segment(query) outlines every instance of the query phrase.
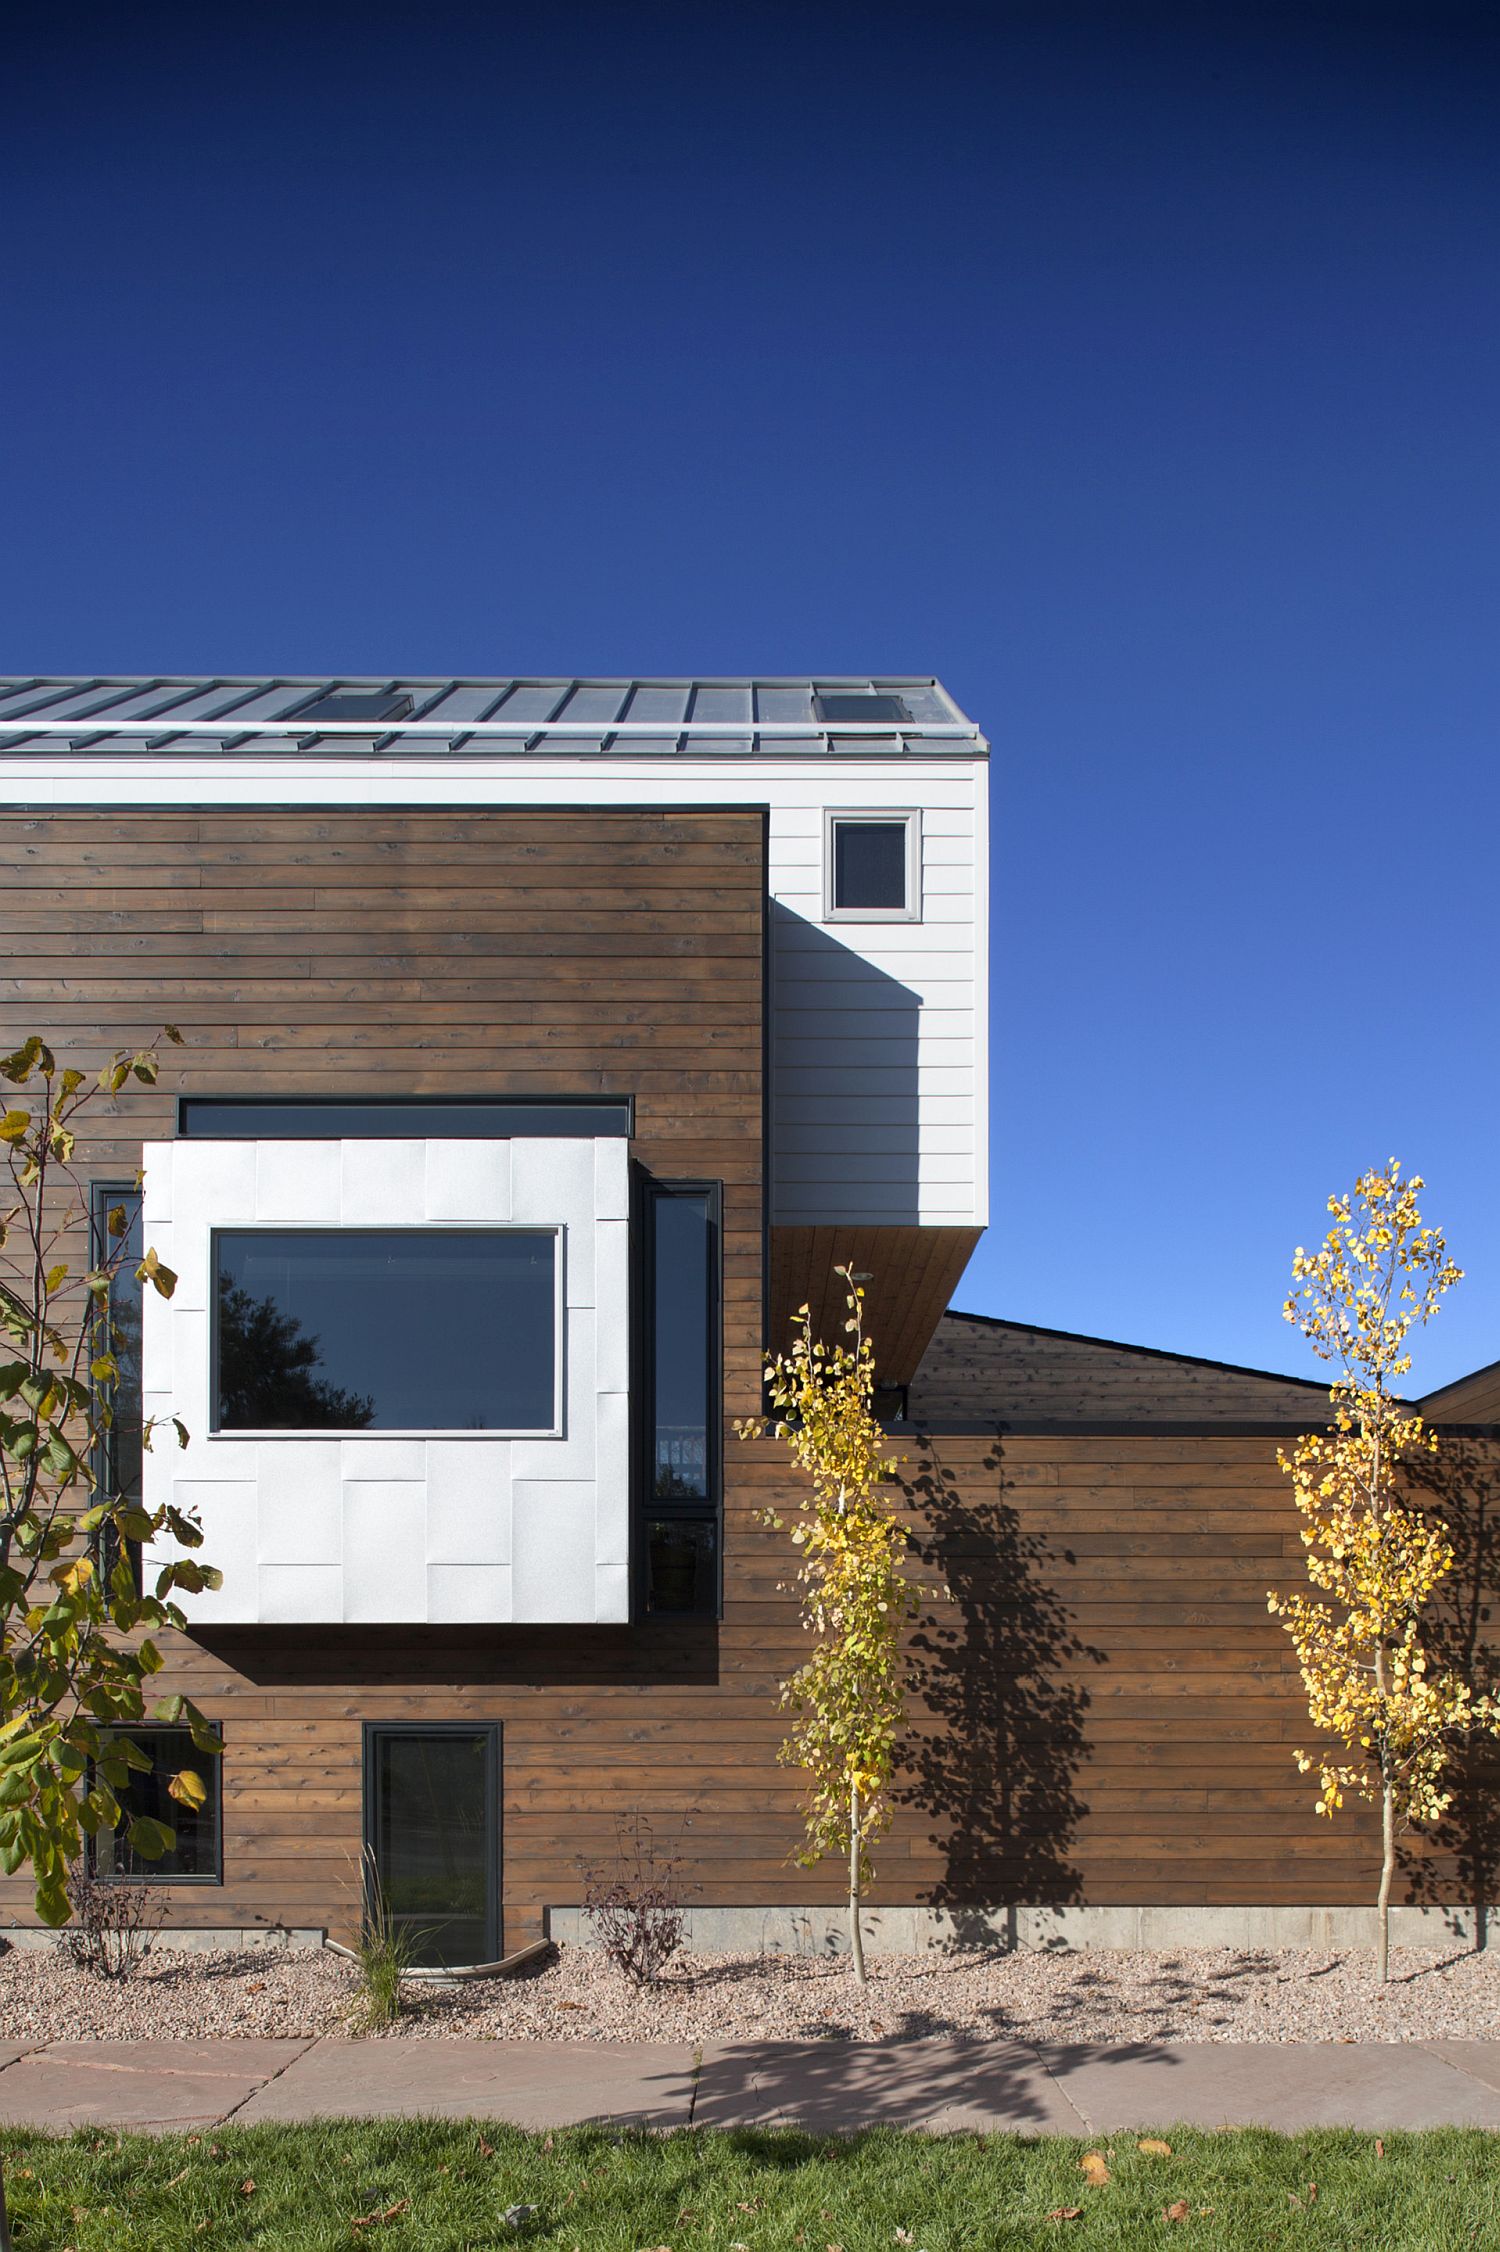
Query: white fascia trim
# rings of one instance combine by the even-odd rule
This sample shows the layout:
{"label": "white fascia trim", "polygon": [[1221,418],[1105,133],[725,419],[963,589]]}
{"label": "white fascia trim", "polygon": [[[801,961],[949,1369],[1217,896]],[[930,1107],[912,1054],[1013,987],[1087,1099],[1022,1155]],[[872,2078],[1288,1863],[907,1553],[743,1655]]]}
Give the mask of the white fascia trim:
{"label": "white fascia trim", "polygon": [[595,778],[589,805],[634,805],[630,786],[637,781],[662,786],[651,805],[756,806],[770,801],[774,782],[836,777],[838,790],[878,778],[887,789],[899,765],[903,791],[913,794],[915,774],[947,775],[985,765],[983,753],[955,748],[954,752],[894,757],[751,755],[710,758],[685,754],[517,754],[501,751],[440,757],[174,752],[127,754],[17,754],[0,757],[0,803],[30,805],[341,804],[555,804],[560,792],[571,800],[578,787],[579,757],[585,755]]}

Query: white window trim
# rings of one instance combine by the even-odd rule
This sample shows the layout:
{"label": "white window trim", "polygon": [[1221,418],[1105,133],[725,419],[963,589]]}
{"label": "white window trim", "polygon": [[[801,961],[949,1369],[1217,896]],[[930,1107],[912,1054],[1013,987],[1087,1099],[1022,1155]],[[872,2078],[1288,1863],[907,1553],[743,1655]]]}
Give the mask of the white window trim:
{"label": "white window trim", "polygon": [[[823,919],[825,923],[919,923],[922,919],[922,895],[921,812],[915,808],[832,807],[824,811],[824,882]],[[899,908],[843,908],[835,904],[835,827],[843,823],[887,826],[900,822],[906,826],[906,904]]]}
{"label": "white window trim", "polygon": [[[209,1229],[209,1394],[205,1434],[209,1441],[230,1443],[323,1440],[342,1444],[421,1439],[459,1439],[467,1441],[541,1440],[565,1437],[566,1367],[566,1224],[541,1222],[427,1221],[388,1224],[353,1223],[346,1227],[319,1221],[245,1221],[212,1222]],[[328,1427],[224,1428],[217,1423],[217,1312],[212,1281],[217,1272],[216,1242],[220,1233],[329,1234],[511,1234],[554,1236],[554,1384],[552,1425],[477,1430],[431,1426],[334,1429]]]}

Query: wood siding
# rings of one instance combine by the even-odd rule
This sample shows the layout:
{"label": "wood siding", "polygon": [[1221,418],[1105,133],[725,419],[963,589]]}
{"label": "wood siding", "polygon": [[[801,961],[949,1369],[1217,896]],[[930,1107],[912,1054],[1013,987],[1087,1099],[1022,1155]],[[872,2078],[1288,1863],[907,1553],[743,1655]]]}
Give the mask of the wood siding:
{"label": "wood siding", "polygon": [[[1264,1608],[1267,1587],[1296,1585],[1301,1563],[1296,1523],[1271,1448],[1258,1440],[1143,1438],[904,1441],[910,1532],[930,1598],[912,1636],[920,1686],[896,1826],[877,1854],[876,1902],[1332,1905],[1373,1899],[1379,1840],[1365,1810],[1322,1823],[1292,1754],[1309,1733],[1287,1641]],[[225,1885],[176,1890],[171,1913],[182,1922],[348,1925],[359,1833],[361,1720],[489,1720],[502,1724],[506,1944],[539,1930],[543,1907],[579,1899],[581,1862],[609,1857],[618,1815],[640,1807],[664,1837],[678,1834],[702,1905],[836,1900],[840,1871],[797,1869],[797,1778],[775,1761],[784,1726],[776,1686],[806,1650],[784,1584],[793,1551],[760,1521],[764,1506],[791,1500],[782,1452],[764,1441],[731,1456],[725,1621],[615,1630],[229,1632],[172,1653],[172,1676],[225,1725]],[[1461,1836],[1409,1846],[1402,1887],[1414,1897],[1461,1897]]]}
{"label": "wood siding", "polygon": [[866,1276],[866,1327],[876,1346],[882,1384],[906,1385],[932,1346],[949,1300],[979,1240],[979,1230],[931,1227],[774,1227],[771,1232],[768,1338],[775,1350],[786,1350],[801,1305],[810,1306],[815,1334],[831,1342],[843,1341],[847,1288],[837,1275],[841,1267]]}
{"label": "wood siding", "polygon": [[736,1413],[754,1408],[763,1315],[762,1150],[764,816],[756,810],[288,810],[218,807],[193,810],[0,812],[5,918],[0,1034],[10,1043],[36,1029],[93,1062],[176,1021],[187,1045],[167,1055],[160,1092],[120,1103],[115,1122],[95,1119],[89,1161],[100,1177],[131,1178],[143,1139],[171,1137],[175,1094],[321,1094],[635,1095],[635,1156],[658,1174],[724,1181],[727,1378]]}
{"label": "wood siding", "polygon": [[1441,1423],[1486,1424],[1500,1422],[1500,1362],[1494,1362],[1432,1393],[1418,1403],[1424,1417]]}
{"label": "wood siding", "polygon": [[[406,804],[503,821],[512,807],[529,818],[582,804],[603,809],[767,809],[775,994],[773,1218],[786,1224],[983,1226],[988,1217],[988,759],[967,746],[909,756],[814,750],[815,729],[794,754],[746,753],[733,736],[706,752],[698,739],[678,753],[597,746],[563,755],[556,746],[505,757],[497,748],[413,755],[397,743],[374,758],[352,744],[300,748],[298,735],[209,751],[186,738],[152,756],[145,739],[111,738],[111,749],[0,756],[0,794],[55,808],[109,805],[174,822],[184,806],[221,811],[259,807],[273,820],[319,824],[330,809],[381,809],[397,823]],[[823,825],[827,808],[922,811],[924,887],[921,923],[823,923]],[[358,970],[342,948],[330,975]],[[281,710],[285,687],[260,705]]]}
{"label": "wood siding", "polygon": [[[126,1100],[96,1159],[103,1175],[127,1174],[142,1136],[169,1131],[171,1093],[636,1093],[641,1157],[661,1173],[725,1180],[728,1416],[755,1408],[761,1335],[761,815],[742,812],[215,811],[9,814],[0,830],[11,922],[1,998],[7,1040],[38,1028],[93,1058],[174,1018],[188,1038],[169,1087]],[[1309,1735],[1289,1643],[1265,1608],[1266,1588],[1298,1583],[1301,1544],[1272,1437],[1134,1434],[901,1437],[911,1538],[929,1594],[912,1640],[921,1678],[897,1824],[878,1855],[875,1899],[888,1902],[1339,1903],[1374,1899],[1377,1837],[1365,1811],[1321,1824],[1292,1753]],[[778,1684],[806,1652],[787,1582],[795,1554],[762,1513],[794,1501],[781,1449],[728,1441],[724,1621],[587,1629],[226,1629],[170,1644],[165,1685],[193,1693],[225,1730],[224,1883],[165,1888],[171,1921],[204,1925],[351,1925],[359,1841],[361,1722],[482,1719],[502,1724],[506,1944],[534,1933],[545,1905],[578,1900],[580,1861],[609,1855],[618,1815],[638,1807],[681,1838],[699,1901],[729,1905],[836,1899],[840,1871],[796,1868],[798,1778],[778,1765]],[[1489,1849],[1481,1825],[1411,1847],[1404,1889],[1458,1898]],[[1464,1572],[1495,1592],[1481,1528],[1498,1457],[1474,1441],[1462,1467],[1471,1527]],[[25,1886],[8,1884],[0,1909],[25,1916]]]}
{"label": "wood siding", "polygon": [[910,1413],[918,1423],[965,1423],[993,1428],[1096,1423],[1117,1427],[1156,1424],[1259,1425],[1269,1430],[1323,1427],[1328,1413],[1328,1385],[972,1314],[948,1311],[938,1325],[911,1386]]}

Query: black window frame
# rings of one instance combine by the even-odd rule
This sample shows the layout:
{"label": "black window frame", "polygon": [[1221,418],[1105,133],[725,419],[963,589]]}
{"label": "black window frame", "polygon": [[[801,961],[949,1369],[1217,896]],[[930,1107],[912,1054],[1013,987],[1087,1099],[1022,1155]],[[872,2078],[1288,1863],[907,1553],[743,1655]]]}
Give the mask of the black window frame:
{"label": "black window frame", "polygon": [[[210,1226],[209,1264],[210,1268],[208,1436],[249,1442],[307,1439],[480,1438],[529,1441],[564,1438],[567,1424],[567,1337],[566,1228],[563,1223],[425,1223],[336,1226],[273,1223],[265,1226],[230,1222]],[[553,1367],[552,1420],[548,1425],[475,1431],[451,1426],[404,1427],[343,1425],[225,1426],[220,1415],[219,1243],[222,1236],[327,1235],[348,1236],[408,1235],[430,1241],[445,1235],[539,1235],[553,1240]]]}
{"label": "black window frame", "polygon": [[486,1841],[486,1952],[481,1962],[502,1960],[504,1944],[504,1884],[503,1723],[491,1720],[411,1721],[364,1720],[361,1733],[361,1917],[368,1918],[370,1876],[381,1882],[377,1844],[378,1745],[383,1737],[485,1738],[486,1784],[489,1816]]}
{"label": "black window frame", "polygon": [[[724,1574],[724,1381],[723,1358],[724,1312],[723,1182],[707,1178],[662,1178],[636,1168],[632,1204],[633,1233],[639,1247],[636,1268],[634,1391],[638,1403],[634,1443],[634,1492],[632,1558],[632,1617],[639,1621],[722,1619]],[[711,1237],[709,1280],[711,1298],[709,1347],[710,1395],[705,1456],[707,1502],[659,1502],[655,1496],[656,1446],[655,1321],[656,1274],[654,1212],[657,1202],[674,1196],[706,1199]],[[650,1606],[650,1527],[657,1521],[709,1525],[714,1534],[714,1594],[712,1610],[652,1610]]]}
{"label": "black window frame", "polygon": [[[170,1735],[183,1737],[196,1757],[178,1762],[173,1771],[190,1765],[207,1779],[212,1813],[212,1870],[190,1874],[163,1872],[159,1863],[144,1861],[138,1869],[103,1872],[98,1867],[97,1836],[87,1838],[86,1865],[91,1879],[101,1885],[220,1886],[224,1884],[224,1837],[223,1833],[225,1733],[221,1723],[210,1723],[219,1739],[218,1754],[198,1753],[186,1725],[142,1721],[137,1724],[111,1723],[100,1732],[112,1738],[126,1738],[144,1749],[141,1739]],[[122,1821],[120,1831],[127,1829],[128,1821]]]}
{"label": "black window frame", "polygon": [[634,1096],[495,1097],[491,1096],[279,1096],[253,1095],[179,1095],[176,1103],[175,1134],[178,1139],[245,1140],[287,1140],[631,1138],[635,1131]]}
{"label": "black window frame", "polygon": [[[137,1181],[124,1184],[100,1181],[90,1184],[89,1201],[90,1259],[94,1269],[102,1265],[119,1239],[111,1238],[108,1228],[108,1212],[120,1205],[135,1205],[137,1218],[143,1218],[144,1190]],[[117,1382],[111,1407],[113,1419],[112,1429],[96,1431],[90,1460],[95,1496],[115,1494],[118,1465],[116,1432],[120,1424],[121,1388]],[[137,1595],[143,1592],[142,1544],[137,1540],[127,1540],[124,1544]],[[95,1562],[107,1576],[114,1566],[113,1542],[103,1533],[94,1540]],[[144,1425],[144,1384],[137,1386],[132,1406],[138,1424]],[[144,1466],[141,1493],[136,1499],[144,1507]],[[141,1289],[141,1312],[144,1319],[144,1285]]]}

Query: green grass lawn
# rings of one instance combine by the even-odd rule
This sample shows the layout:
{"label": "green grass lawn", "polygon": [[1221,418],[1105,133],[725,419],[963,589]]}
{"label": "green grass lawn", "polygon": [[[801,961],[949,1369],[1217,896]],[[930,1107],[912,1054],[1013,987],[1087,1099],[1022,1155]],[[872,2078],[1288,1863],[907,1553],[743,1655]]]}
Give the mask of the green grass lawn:
{"label": "green grass lawn", "polygon": [[[1084,2142],[996,2135],[929,2138],[882,2130],[844,2139],[785,2132],[687,2130],[660,2137],[581,2128],[544,2137],[471,2122],[325,2123],[154,2138],[86,2131],[66,2139],[16,2133],[3,2138],[16,2252],[166,2252],[250,2246],[305,2252],[364,2245],[383,2252],[471,2252],[517,2244],[603,2252],[975,2252],[993,2248],[1141,2246],[1379,2248],[1384,2252],[1500,2251],[1500,2138],[1465,2129],[1387,2137],[1325,2131],[1291,2139],[1260,2131],[1164,2133],[1171,2155],[1142,2154],[1134,2135]],[[1090,2149],[1103,2156],[1110,2179],[1091,2187],[1079,2166]],[[508,2226],[506,2207],[534,2204],[536,2216]]]}

